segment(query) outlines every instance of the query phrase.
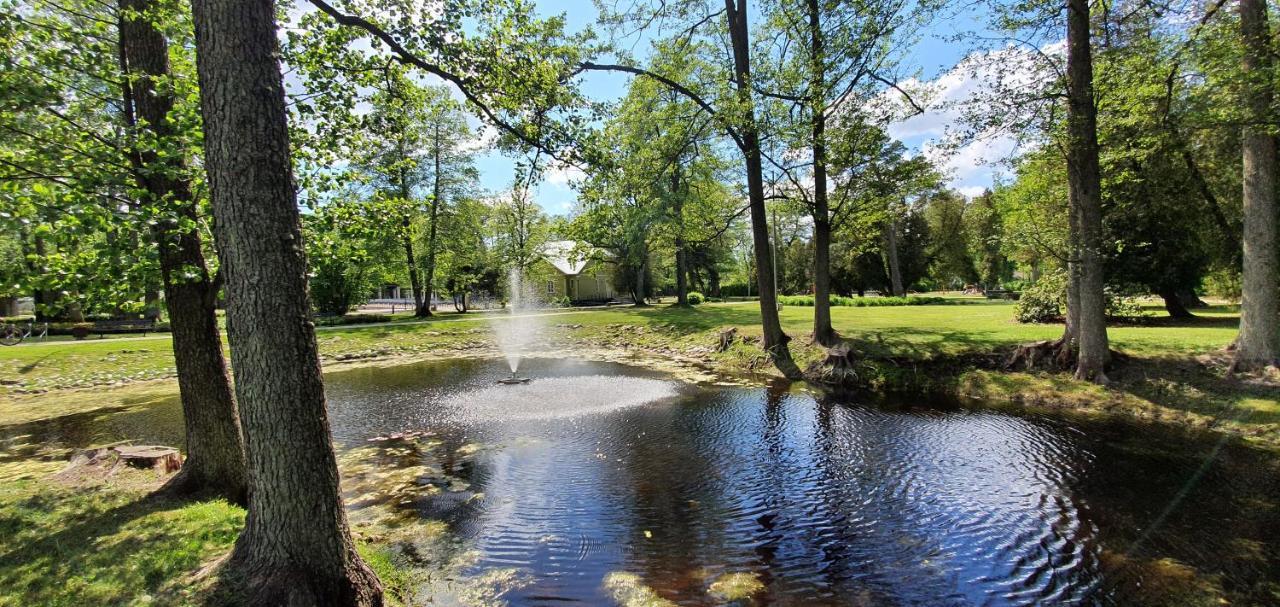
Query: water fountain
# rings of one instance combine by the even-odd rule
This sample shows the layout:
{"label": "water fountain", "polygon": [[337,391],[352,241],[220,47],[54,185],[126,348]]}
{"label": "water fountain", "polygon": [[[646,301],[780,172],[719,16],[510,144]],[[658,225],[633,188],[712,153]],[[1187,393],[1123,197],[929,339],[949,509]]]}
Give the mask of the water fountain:
{"label": "water fountain", "polygon": [[518,268],[511,268],[508,277],[509,303],[509,316],[505,319],[491,319],[491,327],[494,331],[495,339],[507,362],[511,376],[498,380],[498,384],[515,385],[528,383],[532,378],[518,376],[518,371],[522,357],[526,355],[529,347],[539,332],[540,320],[533,312],[538,303],[537,296],[531,285],[526,284]]}

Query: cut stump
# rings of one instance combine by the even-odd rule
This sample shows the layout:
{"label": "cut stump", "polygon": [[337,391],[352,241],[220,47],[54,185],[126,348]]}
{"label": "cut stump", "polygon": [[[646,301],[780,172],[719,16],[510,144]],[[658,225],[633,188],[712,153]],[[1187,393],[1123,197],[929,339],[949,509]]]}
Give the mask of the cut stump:
{"label": "cut stump", "polygon": [[122,462],[132,467],[144,469],[151,469],[167,473],[176,471],[182,467],[182,457],[176,448],[161,446],[120,446],[111,448],[119,457]]}

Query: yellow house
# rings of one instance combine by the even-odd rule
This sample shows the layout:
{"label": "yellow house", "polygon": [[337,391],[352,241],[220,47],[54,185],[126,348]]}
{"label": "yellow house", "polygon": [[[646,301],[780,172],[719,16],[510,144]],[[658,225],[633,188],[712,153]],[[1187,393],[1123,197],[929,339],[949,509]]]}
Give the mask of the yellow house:
{"label": "yellow house", "polygon": [[566,298],[574,302],[604,302],[614,299],[613,266],[607,261],[603,252],[572,241],[552,241],[543,246],[540,259],[529,273],[538,294],[550,301]]}

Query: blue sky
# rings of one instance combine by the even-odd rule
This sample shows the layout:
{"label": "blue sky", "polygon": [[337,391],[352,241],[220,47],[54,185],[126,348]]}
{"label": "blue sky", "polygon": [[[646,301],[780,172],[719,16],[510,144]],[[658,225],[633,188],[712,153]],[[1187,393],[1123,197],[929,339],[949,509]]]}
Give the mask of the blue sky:
{"label": "blue sky", "polygon": [[[969,43],[953,41],[955,35],[982,30],[984,17],[981,13],[967,12],[939,19],[928,28],[907,55],[903,72],[918,72],[921,80],[934,82],[940,89],[939,99],[954,99],[973,87],[972,79],[951,69],[971,51]],[[1012,141],[1006,138],[998,138],[958,150],[940,162],[952,173],[951,185],[971,195],[990,185],[995,171],[984,165],[1012,151]],[[945,127],[956,118],[953,112],[937,109],[891,127],[890,132],[914,151],[927,150],[930,143],[940,138]],[[577,196],[567,181],[572,175],[561,170],[548,174],[536,190],[535,199],[550,214],[564,214],[570,210]],[[514,159],[495,152],[488,152],[478,160],[482,187],[492,192],[500,192],[511,188],[514,172]],[[565,13],[569,30],[577,30],[593,24],[597,13],[591,0],[537,0],[538,10],[547,15]],[[591,74],[584,82],[584,92],[596,99],[617,99],[624,94],[629,79],[621,74]]]}

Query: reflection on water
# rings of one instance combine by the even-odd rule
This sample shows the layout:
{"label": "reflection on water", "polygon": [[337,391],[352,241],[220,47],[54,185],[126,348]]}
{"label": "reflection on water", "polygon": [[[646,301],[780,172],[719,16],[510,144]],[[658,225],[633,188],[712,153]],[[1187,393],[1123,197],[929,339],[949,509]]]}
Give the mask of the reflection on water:
{"label": "reflection on water", "polygon": [[[331,424],[343,452],[344,490],[354,518],[378,505],[419,524],[411,533],[422,539],[448,528],[461,543],[448,556],[475,579],[501,578],[498,596],[511,604],[612,604],[615,599],[711,606],[745,594],[760,605],[1211,604],[1222,594],[1243,604],[1275,601],[1280,489],[1273,460],[1239,445],[1166,428],[922,407],[870,406],[778,388],[713,388],[676,385],[653,373],[612,365],[532,360],[521,366],[535,381],[527,386],[493,386],[509,369],[500,361],[452,361],[346,372],[327,376]],[[152,407],[0,429],[0,440],[77,444],[125,437],[174,444],[182,435],[175,402]]]}

